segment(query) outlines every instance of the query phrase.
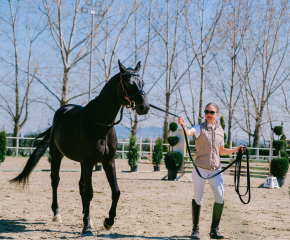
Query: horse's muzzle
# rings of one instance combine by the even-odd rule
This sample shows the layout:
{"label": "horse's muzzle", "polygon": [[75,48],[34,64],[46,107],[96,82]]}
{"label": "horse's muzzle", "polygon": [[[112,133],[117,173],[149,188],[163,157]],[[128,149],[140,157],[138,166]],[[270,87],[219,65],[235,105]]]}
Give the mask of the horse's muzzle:
{"label": "horse's muzzle", "polygon": [[144,115],[148,113],[150,108],[149,104],[141,104],[136,106],[136,111],[138,115]]}

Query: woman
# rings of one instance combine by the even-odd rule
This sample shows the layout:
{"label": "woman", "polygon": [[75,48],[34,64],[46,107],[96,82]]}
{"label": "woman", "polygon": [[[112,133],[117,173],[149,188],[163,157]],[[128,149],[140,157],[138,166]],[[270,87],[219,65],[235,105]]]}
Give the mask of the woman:
{"label": "woman", "polygon": [[[224,149],[224,133],[222,127],[217,123],[216,119],[219,115],[219,107],[214,103],[209,103],[204,110],[205,116],[205,120],[204,122],[194,126],[188,130],[185,125],[183,117],[178,117],[178,123],[184,127],[187,136],[195,136],[196,152],[195,160],[194,162],[198,169],[201,175],[205,178],[212,176],[221,170],[221,164],[219,155],[228,155],[240,151],[238,150],[244,146],[239,146],[233,149]],[[221,217],[224,204],[224,186],[222,174],[220,174],[211,179],[208,179],[210,185],[214,193],[215,201],[213,209],[213,214],[210,235],[210,239],[223,239],[224,237],[219,233],[218,228]],[[204,190],[206,180],[199,176],[195,168],[194,168],[192,172],[193,185],[194,189],[194,199],[192,199],[192,212],[193,228],[191,238],[196,239],[200,239],[199,232],[199,221],[200,211]]]}

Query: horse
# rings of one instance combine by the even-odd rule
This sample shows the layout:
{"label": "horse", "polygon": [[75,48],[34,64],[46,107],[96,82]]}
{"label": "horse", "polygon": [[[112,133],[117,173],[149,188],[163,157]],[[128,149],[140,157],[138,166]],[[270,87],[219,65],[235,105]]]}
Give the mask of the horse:
{"label": "horse", "polygon": [[[113,226],[116,215],[117,204],[120,196],[120,191],[117,183],[114,157],[117,149],[118,142],[114,125],[121,121],[124,106],[128,106],[136,110],[138,115],[143,115],[147,114],[150,108],[145,94],[143,90],[144,82],[138,73],[141,67],[141,62],[138,62],[135,69],[129,68],[125,68],[119,60],[118,61],[120,72],[111,78],[105,85],[98,96],[87,104],[85,107],[79,105],[69,104],[58,109],[55,113],[53,120],[52,126],[39,136],[43,138],[28,160],[22,172],[16,177],[10,181],[16,183],[23,184],[23,188],[28,182],[29,176],[48,147],[50,147],[51,161],[51,182],[53,197],[52,201],[53,221],[60,222],[61,218],[58,205],[57,190],[60,179],[59,172],[62,158],[65,156],[74,161],[80,162],[81,168],[81,174],[79,182],[79,191],[81,196],[84,216],[83,221],[84,225],[82,233],[88,235],[93,235],[90,214],[90,203],[93,197],[92,176],[93,167],[98,163],[102,163],[104,170],[112,192],[112,201],[109,213],[109,217],[105,219],[103,225],[108,231]],[[118,113],[122,107],[120,119],[118,122],[114,122]]]}

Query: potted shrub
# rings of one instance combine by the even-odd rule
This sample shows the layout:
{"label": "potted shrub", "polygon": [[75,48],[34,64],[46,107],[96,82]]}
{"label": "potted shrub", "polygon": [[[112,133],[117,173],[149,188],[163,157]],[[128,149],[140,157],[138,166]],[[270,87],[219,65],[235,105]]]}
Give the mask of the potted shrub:
{"label": "potted shrub", "polygon": [[176,152],[168,152],[165,156],[165,163],[166,167],[168,170],[168,180],[174,180],[176,178],[177,174],[177,172],[180,168],[182,164],[182,155],[180,153]]}
{"label": "potted shrub", "polygon": [[138,163],[138,147],[136,145],[136,137],[131,134],[130,136],[129,147],[129,152],[127,153],[128,163],[131,168],[131,172],[135,172],[137,171]]}
{"label": "potted shrub", "polygon": [[0,166],[1,168],[1,163],[4,162],[6,153],[6,143],[7,145],[6,138],[6,134],[4,130],[3,129],[0,133]]}
{"label": "potted shrub", "polygon": [[286,158],[273,158],[271,162],[271,173],[275,178],[276,176],[279,186],[281,187],[284,185],[287,172],[288,172],[289,166],[289,160]]}
{"label": "potted shrub", "polygon": [[154,167],[154,171],[160,171],[160,166],[162,162],[163,154],[162,149],[163,151],[162,140],[159,136],[156,141],[156,143],[153,150],[152,162]]}

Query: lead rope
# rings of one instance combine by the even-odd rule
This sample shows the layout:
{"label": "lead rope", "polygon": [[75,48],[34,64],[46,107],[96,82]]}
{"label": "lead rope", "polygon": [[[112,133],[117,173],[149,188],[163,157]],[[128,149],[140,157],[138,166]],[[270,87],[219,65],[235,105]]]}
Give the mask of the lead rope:
{"label": "lead rope", "polygon": [[[188,141],[187,135],[183,126],[182,127],[183,131],[189,156],[199,176],[204,179],[210,179],[220,174],[226,170],[234,164],[236,164],[235,167],[235,171],[234,180],[235,190],[243,204],[248,204],[250,201],[250,196],[251,198],[250,191],[250,183],[249,162],[249,153],[247,148],[245,146],[244,148],[245,150],[243,154],[241,148],[238,153],[235,161],[234,161],[222,170],[215,174],[211,176],[206,178],[202,177],[197,167],[194,163],[194,161],[192,157]],[[240,192],[239,187],[240,189],[240,184],[241,166],[242,158],[244,154],[246,154],[247,160],[247,189],[245,194],[241,195]],[[167,113],[176,117],[180,117],[179,116],[159,108],[155,106],[150,104],[150,106],[160,111]],[[248,192],[248,200],[247,202],[243,201],[242,197],[246,195]]]}

